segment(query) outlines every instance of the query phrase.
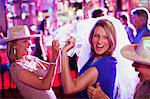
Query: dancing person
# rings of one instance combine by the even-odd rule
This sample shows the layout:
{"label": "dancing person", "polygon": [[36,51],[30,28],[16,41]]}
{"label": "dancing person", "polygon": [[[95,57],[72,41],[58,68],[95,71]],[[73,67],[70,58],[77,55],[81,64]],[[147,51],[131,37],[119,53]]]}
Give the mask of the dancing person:
{"label": "dancing person", "polygon": [[40,98],[49,99],[56,99],[56,97],[51,87],[52,87],[53,79],[55,73],[56,61],[57,58],[59,53],[59,43],[57,40],[53,40],[52,45],[52,58],[50,63],[45,62],[34,56],[33,56],[30,54],[31,50],[31,38],[36,37],[40,37],[37,35],[30,35],[30,33],[28,27],[25,25],[17,25],[19,26],[15,26],[8,29],[8,32],[7,37],[0,41],[0,43],[7,43],[7,53],[10,64],[10,70],[12,78],[16,84],[20,92],[25,99],[42,99]]}
{"label": "dancing person", "polygon": [[[125,59],[120,53],[120,49],[125,45],[130,44],[130,43],[126,34],[126,32],[122,24],[119,20],[114,17],[108,16],[103,16],[103,17],[88,19],[89,20],[85,20],[84,24],[80,25],[82,27],[77,29],[83,32],[80,33],[87,35],[91,34],[89,32],[93,26],[97,21],[97,20],[102,19],[107,19],[112,23],[115,28],[116,32],[116,38],[117,42],[115,50],[113,53],[113,57],[115,57],[117,61],[117,66],[116,66],[117,71],[115,85],[114,94],[114,98],[116,99],[132,98],[134,94],[134,90],[136,86],[138,77],[137,76],[136,72],[134,70],[131,66],[132,65],[132,61]],[[78,62],[78,71],[80,71],[80,70],[84,65],[90,57],[90,52],[91,52],[90,48],[90,44],[89,44],[88,40],[85,43],[84,42],[80,51],[79,58],[77,62]],[[81,29],[84,28],[86,28],[88,26],[88,28],[84,30]],[[88,35],[87,37],[86,35],[85,39],[88,39]],[[91,24],[89,25],[85,25],[89,23]],[[128,86],[129,87],[124,87],[124,86]],[[124,38],[120,37],[123,36]],[[128,70],[127,68],[128,66]]]}
{"label": "dancing person", "polygon": [[100,82],[100,85],[105,94],[111,99],[113,99],[113,92],[115,83],[116,71],[116,64],[117,62],[115,58],[113,57],[112,56],[114,49],[115,51],[116,43],[116,33],[113,25],[109,20],[105,19],[100,19],[95,25],[92,30],[90,35],[89,40],[91,47],[91,56],[87,62],[83,67],[80,72],[79,76],[75,79],[73,80],[70,74],[70,70],[69,68],[67,52],[72,48],[75,46],[75,38],[72,37],[67,40],[66,43],[61,52],[61,56],[62,72],[62,82],[64,90],[64,91],[66,94],[77,93],[77,97],[80,98],[88,98],[87,91],[86,92],[87,87],[96,83],[96,82]]}

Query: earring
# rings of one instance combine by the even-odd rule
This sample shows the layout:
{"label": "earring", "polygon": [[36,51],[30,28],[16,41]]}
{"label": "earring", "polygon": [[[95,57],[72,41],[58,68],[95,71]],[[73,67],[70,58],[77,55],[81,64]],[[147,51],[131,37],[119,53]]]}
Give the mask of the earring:
{"label": "earring", "polygon": [[14,46],[14,54],[16,54],[16,48]]}

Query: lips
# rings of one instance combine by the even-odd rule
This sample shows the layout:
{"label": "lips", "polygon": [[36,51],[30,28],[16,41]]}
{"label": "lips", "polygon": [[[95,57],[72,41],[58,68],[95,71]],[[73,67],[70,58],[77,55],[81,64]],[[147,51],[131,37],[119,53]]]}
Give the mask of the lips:
{"label": "lips", "polygon": [[24,49],[28,52],[31,52],[32,50],[30,46],[29,48]]}
{"label": "lips", "polygon": [[31,51],[31,49],[30,48],[26,48],[26,51]]}
{"label": "lips", "polygon": [[103,45],[96,45],[97,48],[103,48],[105,46]]}
{"label": "lips", "polygon": [[135,68],[135,71],[137,71],[139,70]]}
{"label": "lips", "polygon": [[104,45],[96,45],[96,49],[98,50],[102,50],[104,47]]}
{"label": "lips", "polygon": [[102,47],[96,47],[96,49],[94,50],[100,51],[104,48]]}
{"label": "lips", "polygon": [[138,75],[139,79],[141,77],[141,73],[139,73]]}

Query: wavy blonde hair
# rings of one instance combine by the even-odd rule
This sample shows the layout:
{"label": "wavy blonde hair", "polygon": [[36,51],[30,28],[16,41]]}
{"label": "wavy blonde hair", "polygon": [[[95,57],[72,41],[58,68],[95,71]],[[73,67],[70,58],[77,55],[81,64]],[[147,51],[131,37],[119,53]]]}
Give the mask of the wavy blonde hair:
{"label": "wavy blonde hair", "polygon": [[16,44],[16,40],[14,41],[8,42],[7,45],[7,54],[10,64],[14,62],[15,62],[16,58],[17,60],[17,54],[16,56],[14,45]]}
{"label": "wavy blonde hair", "polygon": [[91,31],[89,38],[89,41],[91,46],[91,50],[92,54],[91,52],[92,55],[96,55],[95,51],[94,50],[93,43],[92,45],[92,40],[95,28],[98,26],[99,26],[103,27],[108,37],[108,41],[110,45],[109,49],[103,54],[104,56],[107,55],[112,55],[116,47],[116,33],[115,29],[113,25],[109,20],[105,19],[101,19],[98,21],[97,22]]}

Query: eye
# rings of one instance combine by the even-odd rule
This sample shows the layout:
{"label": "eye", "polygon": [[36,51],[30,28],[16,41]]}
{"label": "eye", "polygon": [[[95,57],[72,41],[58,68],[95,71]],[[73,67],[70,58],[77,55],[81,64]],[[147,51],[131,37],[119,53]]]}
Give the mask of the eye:
{"label": "eye", "polygon": [[27,40],[23,40],[23,42],[27,42]]}
{"label": "eye", "polygon": [[23,41],[24,43],[29,42],[31,42],[31,40],[29,39],[24,39]]}
{"label": "eye", "polygon": [[103,36],[104,39],[108,39],[108,37],[107,36]]}
{"label": "eye", "polygon": [[92,36],[98,38],[100,36],[96,34],[95,34]]}

